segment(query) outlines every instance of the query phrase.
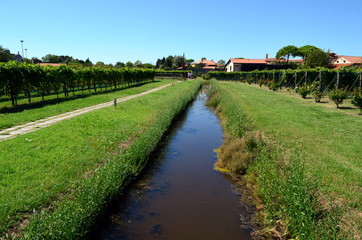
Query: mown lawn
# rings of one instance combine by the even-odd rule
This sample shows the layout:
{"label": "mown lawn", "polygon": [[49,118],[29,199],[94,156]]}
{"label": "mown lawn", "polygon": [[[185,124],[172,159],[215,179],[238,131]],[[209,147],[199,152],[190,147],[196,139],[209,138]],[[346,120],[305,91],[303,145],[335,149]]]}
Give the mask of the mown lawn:
{"label": "mown lawn", "polygon": [[24,99],[19,101],[19,105],[16,107],[11,107],[11,101],[3,99],[0,102],[0,130],[6,128],[52,116],[73,110],[86,107],[97,104],[110,101],[115,98],[119,98],[135,94],[149,90],[168,83],[176,81],[167,79],[159,80],[156,79],[155,82],[144,83],[115,90],[109,90],[109,92],[88,93],[88,90],[83,93],[77,91],[76,96],[72,96],[68,98],[64,98],[61,94],[59,99],[56,99],[56,95],[47,96],[44,103],[40,97],[35,97],[30,104]]}
{"label": "mown lawn", "polygon": [[286,159],[290,156],[304,162],[306,176],[316,184],[318,189],[318,197],[321,205],[326,208],[335,207],[342,209],[342,216],[340,225],[348,231],[354,231],[351,235],[361,236],[362,190],[362,116],[346,114],[340,109],[329,108],[290,96],[244,84],[225,82],[220,84],[222,90],[228,92],[231,99],[236,102],[247,118],[247,125],[264,134],[278,147]]}
{"label": "mown lawn", "polygon": [[[160,138],[171,122],[173,117],[191,100],[193,95],[200,85],[201,81],[188,81],[175,84],[165,89],[134,99],[118,104],[116,108],[110,107],[85,114],[73,119],[67,120],[49,127],[5,141],[0,143],[0,233],[6,231],[9,235],[13,230],[9,228],[11,225],[18,226],[20,218],[30,219],[34,212],[38,212],[49,207],[46,214],[51,215],[52,209],[57,209],[60,213],[46,224],[42,225],[43,217],[38,218],[38,223],[32,227],[30,236],[42,237],[57,234],[59,238],[68,239],[76,235],[81,236],[92,219],[111,195],[116,193],[131,175],[136,175],[144,165],[148,155],[156,146]],[[140,92],[165,82],[144,85],[139,89],[130,89],[119,95]],[[58,229],[53,231],[49,224]],[[78,201],[77,205],[72,201]],[[112,99],[114,95],[108,97]]]}

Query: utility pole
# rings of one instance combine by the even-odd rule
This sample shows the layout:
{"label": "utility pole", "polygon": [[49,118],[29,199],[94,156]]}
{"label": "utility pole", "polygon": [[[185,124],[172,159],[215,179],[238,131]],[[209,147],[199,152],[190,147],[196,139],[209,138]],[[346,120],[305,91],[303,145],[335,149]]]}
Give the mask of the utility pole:
{"label": "utility pole", "polygon": [[22,57],[24,57],[23,44],[24,40],[20,40],[22,47]]}

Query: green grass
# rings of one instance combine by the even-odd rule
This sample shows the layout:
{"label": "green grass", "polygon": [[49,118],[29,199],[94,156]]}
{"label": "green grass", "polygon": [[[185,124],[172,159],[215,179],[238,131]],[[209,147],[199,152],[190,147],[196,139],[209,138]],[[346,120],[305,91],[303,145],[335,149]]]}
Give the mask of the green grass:
{"label": "green grass", "polygon": [[[361,116],[344,114],[343,110],[327,108],[299,99],[278,93],[239,83],[221,83],[222,96],[224,100],[219,103],[225,120],[226,129],[239,138],[247,128],[260,131],[268,138],[271,148],[260,152],[259,160],[249,173],[257,175],[259,180],[259,192],[270,215],[278,215],[274,219],[282,218],[288,224],[288,229],[301,239],[324,239],[337,239],[342,236],[361,236],[361,212],[362,200],[361,196],[362,172],[362,120]],[[333,217],[339,218],[338,225],[343,229],[335,236],[337,223],[332,221]],[[324,217],[325,221],[320,219],[320,214],[324,211],[328,212]],[[310,219],[302,218],[302,214],[308,215]],[[300,229],[309,224],[310,228]],[[285,211],[281,210],[285,206]]]}
{"label": "green grass", "polygon": [[83,94],[77,91],[77,95],[69,98],[64,98],[61,94],[59,99],[56,99],[56,95],[53,95],[46,97],[46,101],[42,102],[40,97],[34,98],[31,104],[28,104],[26,99],[20,100],[17,107],[11,107],[11,101],[0,101],[0,130],[6,128],[52,116],[85,107],[105,102],[111,101],[115,98],[119,98],[143,92],[168,83],[174,82],[176,80],[163,79],[165,80],[157,80],[154,82],[140,84],[123,88],[116,90],[109,90],[109,92],[98,92],[89,94],[87,90]]}
{"label": "green grass", "polygon": [[163,90],[121,103],[116,108],[110,107],[95,111],[19,137],[5,141],[0,143],[0,177],[0,232],[4,231],[9,234],[12,230],[11,226],[21,227],[15,231],[22,232],[23,227],[19,226],[20,219],[30,220],[30,224],[25,232],[24,239],[72,239],[83,236],[87,231],[95,216],[101,212],[104,205],[110,199],[126,185],[131,176],[137,175],[147,161],[147,157],[155,148],[174,118],[192,98],[201,83],[200,81],[190,81],[176,84]]}

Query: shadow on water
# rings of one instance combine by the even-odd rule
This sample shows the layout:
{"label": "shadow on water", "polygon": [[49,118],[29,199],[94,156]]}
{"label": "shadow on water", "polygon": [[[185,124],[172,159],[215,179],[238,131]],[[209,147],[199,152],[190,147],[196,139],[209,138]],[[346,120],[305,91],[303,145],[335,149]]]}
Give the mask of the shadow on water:
{"label": "shadow on water", "polygon": [[[146,82],[144,83],[140,83],[133,85],[121,87],[114,89],[110,89],[96,92],[86,93],[89,89],[84,89],[84,93],[79,94],[68,97],[67,98],[63,97],[41,101],[29,103],[20,104],[16,106],[0,108],[0,114],[5,114],[23,112],[21,111],[39,108],[41,108],[48,105],[53,105],[67,101],[72,100],[81,99],[89,97],[95,95],[105,94],[132,88],[141,86],[149,83],[150,82]],[[11,101],[8,99],[2,99],[1,101]],[[24,99],[27,97],[23,97],[18,99]],[[69,90],[69,94],[73,93]],[[59,95],[60,95],[64,92],[60,92]],[[34,97],[40,97],[38,96],[31,96]],[[54,95],[56,94],[51,94]]]}
{"label": "shadow on water", "polygon": [[129,240],[134,239],[138,240],[147,239],[170,239],[174,240],[181,239],[226,239],[230,240],[251,239],[249,230],[241,228],[240,218],[246,211],[240,203],[240,196],[233,184],[231,177],[221,174],[213,169],[213,165],[216,160],[216,154],[214,150],[222,144],[223,132],[218,119],[212,111],[205,106],[206,96],[201,93],[188,109],[178,119],[162,145],[150,160],[150,164],[139,179],[122,194],[108,209],[105,214],[98,219],[87,239],[120,239]]}

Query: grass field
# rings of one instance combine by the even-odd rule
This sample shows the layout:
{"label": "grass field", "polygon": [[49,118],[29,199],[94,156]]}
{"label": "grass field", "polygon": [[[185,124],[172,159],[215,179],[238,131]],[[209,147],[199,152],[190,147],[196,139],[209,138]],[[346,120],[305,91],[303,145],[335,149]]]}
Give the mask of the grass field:
{"label": "grass field", "polygon": [[35,121],[44,118],[67,112],[73,110],[105,102],[111,101],[115,98],[119,98],[143,92],[162,85],[176,81],[167,79],[159,80],[156,79],[155,82],[144,83],[115,90],[113,89],[106,92],[100,92],[96,94],[93,93],[89,94],[87,90],[84,93],[78,92],[76,96],[72,96],[68,98],[64,98],[61,94],[58,100],[55,95],[48,96],[44,102],[38,97],[33,99],[31,104],[27,104],[27,99],[20,100],[17,107],[11,107],[11,101],[3,99],[0,102],[0,130],[25,123]]}
{"label": "grass field", "polygon": [[[25,231],[24,239],[73,239],[84,235],[87,231],[95,216],[101,212],[107,201],[124,187],[132,176],[137,175],[147,161],[147,157],[156,146],[174,118],[194,96],[202,81],[188,81],[176,84],[160,91],[119,104],[116,108],[110,107],[95,111],[19,137],[5,141],[0,143],[0,231],[9,236]],[[119,93],[117,97],[144,91],[163,82],[145,85],[138,88],[128,89],[126,93]],[[112,99],[115,95],[102,97]]]}
{"label": "grass field", "polygon": [[[362,179],[362,117],[356,114],[346,113],[342,110],[323,106],[299,98],[293,97],[288,94],[275,92],[244,84],[226,82],[220,83],[221,97],[219,106],[226,123],[226,128],[230,132],[240,127],[240,133],[249,129],[261,132],[266,137],[269,147],[267,151],[261,151],[255,165],[249,169],[249,180],[254,182],[252,175],[257,176],[259,185],[257,190],[262,198],[264,206],[271,215],[271,219],[283,221],[295,238],[304,239],[337,239],[342,238],[357,239],[362,235],[361,227],[362,199],[361,195]],[[324,226],[318,225],[323,220],[317,215],[324,211],[329,213],[330,218],[338,218],[338,222],[326,221]],[[298,223],[297,218],[309,211],[310,219],[305,219]],[[316,228],[330,228],[336,229],[328,229],[323,233]],[[311,229],[301,229],[303,225],[309,225]],[[280,208],[290,209],[284,211]]]}

